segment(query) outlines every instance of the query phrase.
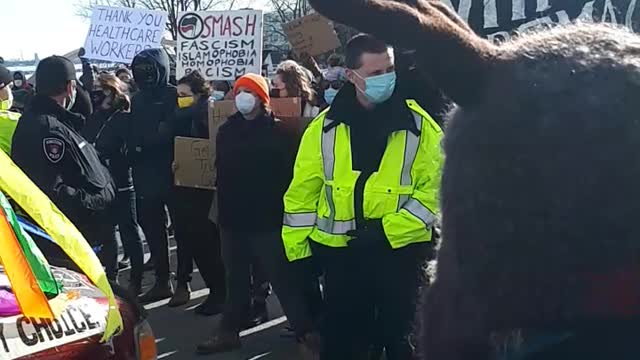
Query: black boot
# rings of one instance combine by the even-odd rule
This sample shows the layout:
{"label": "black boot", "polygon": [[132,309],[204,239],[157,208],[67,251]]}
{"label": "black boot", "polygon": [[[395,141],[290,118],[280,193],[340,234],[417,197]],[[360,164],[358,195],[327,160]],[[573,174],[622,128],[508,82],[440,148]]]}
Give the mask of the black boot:
{"label": "black boot", "polygon": [[175,291],[172,297],[167,305],[169,307],[176,307],[184,305],[189,302],[190,298],[190,287],[188,282],[179,282],[176,287]]}
{"label": "black boot", "polygon": [[219,314],[223,311],[224,305],[224,299],[220,299],[220,297],[213,294],[209,294],[207,299],[195,308],[194,312],[199,315],[206,316],[211,316]]}
{"label": "black boot", "polygon": [[148,291],[144,294],[139,297],[138,301],[143,304],[162,300],[173,296],[173,290],[172,285],[170,281],[164,282],[156,282],[154,286]]}
{"label": "black boot", "polygon": [[142,285],[141,287],[142,282],[141,279],[138,279],[130,278],[129,284],[127,288],[130,294],[137,298],[141,293],[142,291]]}

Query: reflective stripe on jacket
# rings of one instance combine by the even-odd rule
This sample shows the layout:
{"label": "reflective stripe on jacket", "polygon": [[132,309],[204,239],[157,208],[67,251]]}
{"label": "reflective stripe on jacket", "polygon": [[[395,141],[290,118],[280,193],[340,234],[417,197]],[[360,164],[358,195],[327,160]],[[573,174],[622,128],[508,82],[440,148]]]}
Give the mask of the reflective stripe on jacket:
{"label": "reflective stripe on jacket", "polygon": [[[354,205],[354,188],[361,171],[352,170],[351,146],[348,126],[343,123],[331,127],[333,120],[326,117],[328,111],[324,111],[309,126],[303,136],[296,160],[293,179],[284,198],[285,210],[282,234],[287,257],[291,261],[311,256],[308,238],[327,246],[336,247],[345,247],[350,239],[345,233],[356,228]],[[430,115],[413,100],[406,100],[407,105],[413,114],[420,137],[407,130],[393,132],[390,136],[378,172],[374,172],[367,180],[364,188],[363,209],[365,219],[381,219],[386,236],[392,248],[397,249],[412,243],[430,241],[432,224],[436,221],[439,210],[438,196],[443,159],[441,148],[442,131]]]}

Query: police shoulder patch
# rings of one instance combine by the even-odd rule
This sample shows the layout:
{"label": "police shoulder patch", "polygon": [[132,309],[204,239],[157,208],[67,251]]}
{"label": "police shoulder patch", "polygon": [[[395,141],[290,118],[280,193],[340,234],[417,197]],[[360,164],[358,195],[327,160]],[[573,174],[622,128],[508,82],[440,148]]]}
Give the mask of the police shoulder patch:
{"label": "police shoulder patch", "polygon": [[65,143],[61,139],[57,138],[48,137],[43,139],[43,149],[46,157],[49,161],[53,163],[57,163],[62,160],[65,150]]}

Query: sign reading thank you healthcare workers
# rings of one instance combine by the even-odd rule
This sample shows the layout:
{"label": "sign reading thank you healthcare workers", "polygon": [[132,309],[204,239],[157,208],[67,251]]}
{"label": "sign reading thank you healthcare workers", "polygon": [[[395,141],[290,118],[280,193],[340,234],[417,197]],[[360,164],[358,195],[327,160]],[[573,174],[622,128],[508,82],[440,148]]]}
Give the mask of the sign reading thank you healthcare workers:
{"label": "sign reading thank you healthcare workers", "polygon": [[85,57],[89,59],[110,61],[114,62],[130,64],[136,54],[146,49],[160,47],[168,17],[165,12],[139,9],[98,6],[93,9],[90,28],[85,43]]}

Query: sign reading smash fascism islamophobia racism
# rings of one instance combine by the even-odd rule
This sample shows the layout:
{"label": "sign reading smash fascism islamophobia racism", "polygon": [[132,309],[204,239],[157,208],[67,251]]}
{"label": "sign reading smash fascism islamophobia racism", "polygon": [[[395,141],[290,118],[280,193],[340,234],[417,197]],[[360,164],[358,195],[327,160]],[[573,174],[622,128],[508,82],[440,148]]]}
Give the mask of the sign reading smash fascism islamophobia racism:
{"label": "sign reading smash fascism islamophobia racism", "polygon": [[233,80],[247,73],[260,73],[262,56],[263,14],[261,10],[238,10],[236,11],[211,11],[189,12],[179,14],[178,25],[178,39],[177,44],[178,52],[176,77],[179,78],[197,69],[207,80]]}
{"label": "sign reading smash fascism islamophobia racism", "polygon": [[555,24],[565,24],[578,20],[582,22],[606,22],[625,26],[634,31],[640,31],[640,9],[636,7],[638,0],[440,0],[456,11],[478,34],[495,41],[508,40],[516,32],[522,32],[540,26],[551,26]]}
{"label": "sign reading smash fascism islamophobia racism", "polygon": [[160,48],[168,15],[163,12],[138,9],[98,6],[93,9],[90,28],[84,45],[86,58],[97,60],[103,60],[130,64],[135,56],[142,50],[152,48]]}

